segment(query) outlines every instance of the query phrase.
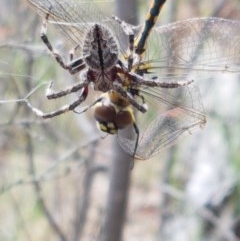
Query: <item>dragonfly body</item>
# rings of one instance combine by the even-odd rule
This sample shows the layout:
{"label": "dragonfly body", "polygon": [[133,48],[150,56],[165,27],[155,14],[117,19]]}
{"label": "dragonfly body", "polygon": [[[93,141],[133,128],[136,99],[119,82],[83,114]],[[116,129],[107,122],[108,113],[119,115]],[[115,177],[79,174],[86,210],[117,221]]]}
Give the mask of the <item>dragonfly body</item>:
{"label": "dragonfly body", "polygon": [[150,34],[152,29],[156,23],[157,19],[162,8],[166,0],[153,0],[148,13],[147,12],[145,23],[142,30],[140,35],[135,44],[136,47],[135,52],[138,54],[143,54],[145,50],[145,46],[148,38]]}

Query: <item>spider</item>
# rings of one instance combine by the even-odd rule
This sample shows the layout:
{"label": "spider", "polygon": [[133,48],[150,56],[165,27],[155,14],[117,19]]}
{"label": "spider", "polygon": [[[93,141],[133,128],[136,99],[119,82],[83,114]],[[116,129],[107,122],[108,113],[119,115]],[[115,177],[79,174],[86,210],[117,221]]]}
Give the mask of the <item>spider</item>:
{"label": "spider", "polygon": [[[53,82],[50,83],[46,92],[46,97],[49,99],[54,99],[62,97],[74,92],[82,91],[79,98],[71,104],[64,106],[58,110],[47,113],[37,114],[45,119],[53,117],[75,109],[77,107],[87,98],[89,84],[93,82],[94,90],[105,92],[109,91],[119,93],[118,97],[122,97],[130,104],[142,112],[148,111],[144,105],[139,104],[126,86],[129,86],[137,88],[137,86],[144,86],[166,88],[175,88],[192,83],[192,81],[170,82],[164,82],[148,81],[138,74],[131,72],[133,59],[133,42],[134,36],[133,32],[126,23],[115,17],[114,18],[122,27],[125,33],[129,35],[129,45],[130,53],[128,59],[128,67],[119,57],[119,53],[117,41],[114,36],[108,28],[102,25],[95,23],[89,30],[86,35],[82,49],[83,56],[73,60],[74,53],[70,52],[70,63],[65,63],[62,57],[52,46],[46,34],[47,32],[47,23],[51,10],[50,8],[42,25],[41,34],[41,39],[53,55],[60,66],[73,74],[80,72],[79,80],[81,82],[60,91],[53,91],[52,86]],[[103,99],[101,98],[96,102],[99,102]],[[80,46],[76,46],[75,50],[79,47]]]}

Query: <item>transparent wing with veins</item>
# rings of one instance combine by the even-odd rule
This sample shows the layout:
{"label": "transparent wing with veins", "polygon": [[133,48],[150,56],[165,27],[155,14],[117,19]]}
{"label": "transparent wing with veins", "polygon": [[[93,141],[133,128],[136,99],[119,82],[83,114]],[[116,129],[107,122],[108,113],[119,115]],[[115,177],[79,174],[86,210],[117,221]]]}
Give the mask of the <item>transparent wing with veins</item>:
{"label": "transparent wing with veins", "polygon": [[194,19],[190,19],[157,27],[153,31],[148,43],[146,55],[143,59],[144,64],[148,63],[153,72],[157,73],[160,79],[170,75],[175,76],[186,75],[186,73],[194,73],[227,72],[240,72],[240,22],[232,20],[217,18],[198,18]]}
{"label": "transparent wing with veins", "polygon": [[[153,156],[163,149],[175,144],[179,137],[191,134],[195,131],[203,127],[206,121],[205,116],[204,109],[201,101],[201,97],[198,89],[194,82],[192,84],[173,89],[147,88],[141,87],[139,92],[144,98],[148,106],[148,112],[143,114],[138,111],[136,115],[137,121],[137,125],[139,129],[139,140],[136,155],[137,158],[145,160]],[[119,130],[118,137],[118,141],[122,148],[131,155],[133,152],[136,141],[136,134],[133,127],[129,126],[127,130],[127,136],[126,134],[126,130]]]}
{"label": "transparent wing with veins", "polygon": [[[163,81],[165,82],[194,79],[194,83],[187,86],[169,90],[158,88],[148,88],[140,87],[145,100],[149,106],[148,111],[143,117],[141,113],[138,113],[137,123],[139,127],[140,133],[136,156],[141,159],[147,159],[151,157],[161,150],[174,144],[181,135],[190,134],[194,131],[203,127],[206,121],[203,107],[201,101],[201,97],[196,84],[204,79],[217,72],[236,73],[240,73],[240,22],[236,21],[216,18],[198,18],[178,22],[155,28],[148,41],[145,56],[144,54],[139,65],[141,71],[153,72],[144,74],[144,78],[150,81]],[[133,128],[129,127],[127,138],[124,130],[120,131],[118,137],[120,145],[130,154],[133,153],[136,137]]]}
{"label": "transparent wing with veins", "polygon": [[73,43],[74,47],[77,46],[81,47],[83,44],[85,35],[88,30],[89,32],[89,27],[96,23],[103,24],[111,29],[116,37],[120,38],[124,31],[122,30],[120,25],[115,21],[113,19],[109,13],[109,16],[106,12],[107,7],[105,7],[105,11],[103,11],[104,6],[109,6],[109,2],[104,3],[104,2],[88,0],[80,0],[76,1],[72,0],[26,0],[28,4],[44,18],[49,13],[49,23],[57,25],[62,31],[63,35],[67,38]]}

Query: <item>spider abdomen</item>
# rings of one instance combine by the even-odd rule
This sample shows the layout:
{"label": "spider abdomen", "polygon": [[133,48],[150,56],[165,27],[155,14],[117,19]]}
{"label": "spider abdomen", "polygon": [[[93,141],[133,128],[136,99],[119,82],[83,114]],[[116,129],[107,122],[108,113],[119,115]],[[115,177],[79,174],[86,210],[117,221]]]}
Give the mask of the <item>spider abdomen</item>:
{"label": "spider abdomen", "polygon": [[94,24],[89,30],[86,35],[85,38],[82,51],[83,51],[83,57],[85,61],[85,62],[89,67],[90,68],[96,71],[106,71],[110,69],[114,66],[115,66],[118,60],[119,51],[118,48],[117,42],[114,36],[110,30],[104,26],[98,24]]}

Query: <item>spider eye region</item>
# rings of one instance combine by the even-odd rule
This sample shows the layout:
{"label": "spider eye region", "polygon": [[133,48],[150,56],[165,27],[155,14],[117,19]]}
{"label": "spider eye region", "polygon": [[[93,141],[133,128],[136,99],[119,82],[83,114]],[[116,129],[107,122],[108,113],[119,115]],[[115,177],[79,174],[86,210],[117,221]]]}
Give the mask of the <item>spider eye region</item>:
{"label": "spider eye region", "polygon": [[83,49],[82,49],[84,61],[89,67],[90,68],[96,71],[110,70],[113,66],[115,66],[118,60],[118,57],[119,53],[117,41],[116,39],[110,30],[106,27],[102,25],[98,24],[94,24],[89,30],[86,34],[83,45]]}

